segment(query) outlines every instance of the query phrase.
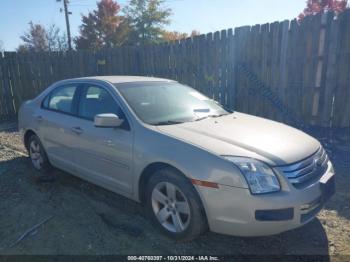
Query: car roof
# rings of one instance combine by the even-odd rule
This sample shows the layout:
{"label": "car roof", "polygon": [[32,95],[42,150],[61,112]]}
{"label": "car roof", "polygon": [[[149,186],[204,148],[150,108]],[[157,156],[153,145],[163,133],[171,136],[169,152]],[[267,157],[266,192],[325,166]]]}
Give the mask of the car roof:
{"label": "car roof", "polygon": [[140,82],[175,82],[172,80],[160,78],[151,77],[137,76],[92,76],[90,77],[86,77],[71,79],[74,80],[98,80],[107,81],[113,84],[125,83]]}

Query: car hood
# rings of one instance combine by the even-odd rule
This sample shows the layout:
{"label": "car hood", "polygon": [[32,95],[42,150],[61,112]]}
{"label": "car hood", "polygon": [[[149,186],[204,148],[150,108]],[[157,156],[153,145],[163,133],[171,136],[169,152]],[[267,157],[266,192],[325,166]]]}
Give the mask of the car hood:
{"label": "car hood", "polygon": [[273,121],[241,113],[235,112],[235,113],[217,118],[209,118],[195,122],[190,122],[176,125],[160,126],[157,128],[162,133],[171,136],[204,149],[217,155],[243,156],[258,159],[274,166],[289,164],[299,161],[311,155],[319,149],[320,143],[312,137],[292,127]]}

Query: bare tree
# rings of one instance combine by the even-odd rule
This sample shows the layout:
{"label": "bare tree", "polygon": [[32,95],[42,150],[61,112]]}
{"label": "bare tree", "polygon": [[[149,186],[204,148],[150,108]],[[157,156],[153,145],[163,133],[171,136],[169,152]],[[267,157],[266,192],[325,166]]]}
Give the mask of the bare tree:
{"label": "bare tree", "polygon": [[26,51],[24,50],[31,51],[48,51],[48,46],[46,34],[46,31],[43,25],[38,24],[34,24],[31,20],[29,23],[29,28],[27,32],[25,32],[21,37],[20,35],[21,40],[25,43],[19,46],[17,50],[20,51]]}
{"label": "bare tree", "polygon": [[0,53],[4,52],[4,45],[2,40],[0,40]]}
{"label": "bare tree", "polygon": [[66,39],[67,38],[65,33],[60,30],[55,24],[53,24],[49,26],[49,27],[46,31],[46,35],[48,46],[49,51],[63,51],[68,50],[68,45]]}
{"label": "bare tree", "polygon": [[31,20],[28,31],[23,34],[20,38],[24,43],[20,45],[17,49],[18,52],[34,51],[38,52],[43,51],[63,51],[67,50],[66,36],[57,26],[53,24],[47,28],[40,24],[35,24]]}

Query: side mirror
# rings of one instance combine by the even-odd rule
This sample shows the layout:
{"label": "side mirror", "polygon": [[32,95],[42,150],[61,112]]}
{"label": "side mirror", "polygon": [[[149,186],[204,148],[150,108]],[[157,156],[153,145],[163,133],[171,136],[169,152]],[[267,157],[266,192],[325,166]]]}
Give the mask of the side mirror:
{"label": "side mirror", "polygon": [[114,128],[119,127],[123,124],[124,120],[119,118],[116,114],[98,114],[100,115],[96,115],[94,119],[94,124],[96,127],[107,128]]}

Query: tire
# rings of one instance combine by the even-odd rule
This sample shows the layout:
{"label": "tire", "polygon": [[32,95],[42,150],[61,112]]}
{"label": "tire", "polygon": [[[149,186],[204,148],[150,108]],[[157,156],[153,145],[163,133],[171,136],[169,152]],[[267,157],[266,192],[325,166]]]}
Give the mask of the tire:
{"label": "tire", "polygon": [[155,172],[150,179],[147,185],[145,197],[146,197],[146,210],[152,221],[162,232],[170,238],[179,241],[189,241],[196,238],[207,230],[207,222],[204,210],[200,199],[198,195],[190,181],[177,171],[170,168],[165,168]]}
{"label": "tire", "polygon": [[29,138],[28,143],[28,151],[31,162],[34,168],[39,171],[44,172],[50,171],[52,167],[50,163],[49,162],[47,155],[43,146],[40,140],[36,135],[33,135]]}

